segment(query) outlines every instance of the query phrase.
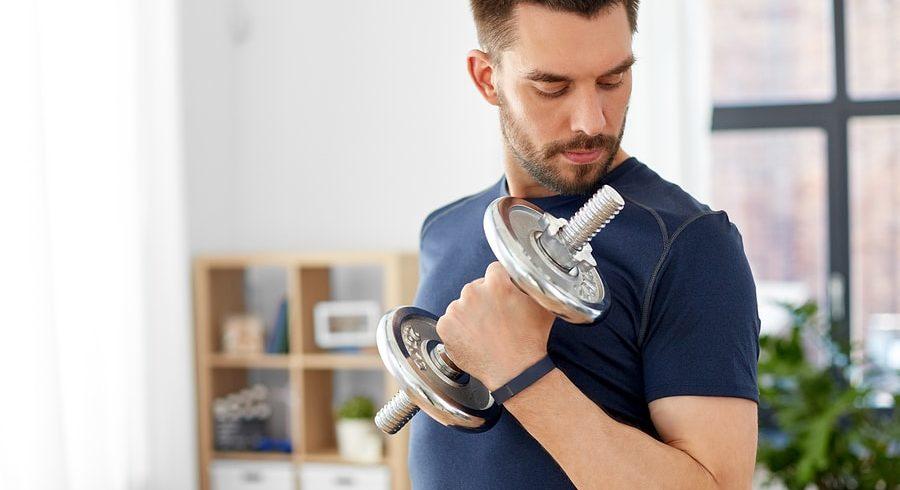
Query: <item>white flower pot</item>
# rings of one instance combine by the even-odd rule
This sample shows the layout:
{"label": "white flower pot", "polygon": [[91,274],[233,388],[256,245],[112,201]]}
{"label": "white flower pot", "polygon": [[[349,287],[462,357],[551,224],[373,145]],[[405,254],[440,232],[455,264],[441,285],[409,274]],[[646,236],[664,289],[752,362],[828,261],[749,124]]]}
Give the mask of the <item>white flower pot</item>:
{"label": "white flower pot", "polygon": [[383,440],[372,420],[366,419],[339,419],[336,424],[337,441],[339,453],[342,458],[348,461],[360,463],[377,463],[381,461]]}

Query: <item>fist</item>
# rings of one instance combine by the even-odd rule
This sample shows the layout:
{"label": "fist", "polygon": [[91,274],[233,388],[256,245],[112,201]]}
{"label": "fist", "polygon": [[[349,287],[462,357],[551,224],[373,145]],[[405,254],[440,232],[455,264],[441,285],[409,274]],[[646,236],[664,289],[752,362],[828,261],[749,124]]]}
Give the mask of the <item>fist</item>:
{"label": "fist", "polygon": [[493,262],[487,268],[484,276],[465,285],[459,298],[449,304],[444,315],[437,321],[436,330],[444,343],[448,354],[456,365],[480,381],[492,391],[498,388],[546,355],[548,338],[556,316],[541,306],[517,287],[499,262]]}

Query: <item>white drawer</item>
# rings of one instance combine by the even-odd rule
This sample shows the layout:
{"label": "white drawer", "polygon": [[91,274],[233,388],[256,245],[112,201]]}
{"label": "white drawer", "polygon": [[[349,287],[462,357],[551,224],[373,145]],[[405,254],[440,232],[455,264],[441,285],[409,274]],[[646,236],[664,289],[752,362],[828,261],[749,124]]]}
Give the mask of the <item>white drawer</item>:
{"label": "white drawer", "polygon": [[211,463],[211,490],[295,490],[295,475],[293,465],[289,462],[249,461],[228,461],[216,460]]}
{"label": "white drawer", "polygon": [[319,463],[305,463],[300,466],[300,490],[390,490],[390,472],[386,466],[361,466]]}

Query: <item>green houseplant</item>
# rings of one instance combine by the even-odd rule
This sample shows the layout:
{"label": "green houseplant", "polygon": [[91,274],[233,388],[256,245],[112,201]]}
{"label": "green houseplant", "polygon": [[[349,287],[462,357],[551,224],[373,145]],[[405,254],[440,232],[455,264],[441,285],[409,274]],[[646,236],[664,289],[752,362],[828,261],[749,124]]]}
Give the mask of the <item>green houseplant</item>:
{"label": "green houseplant", "polygon": [[342,458],[348,461],[362,463],[376,463],[382,458],[382,447],[383,441],[374,424],[375,408],[373,403],[368,397],[357,396],[349,399],[341,405],[336,414],[336,433],[339,452]]}
{"label": "green houseplant", "polygon": [[[793,319],[790,328],[785,336],[761,335],[759,371],[761,430],[758,462],[768,470],[771,479],[779,481],[791,489],[803,489],[812,484],[821,489],[900,489],[900,396],[894,396],[894,409],[881,411],[870,408],[871,388],[862,383],[850,382],[855,368],[849,361],[849,347],[835,342],[822,323],[815,303],[810,302],[797,306],[784,304]],[[809,344],[818,346],[817,362],[812,361]]]}
{"label": "green houseplant", "polygon": [[357,396],[349,399],[341,405],[338,411],[338,419],[363,419],[370,420],[374,418],[375,414],[374,404],[369,398],[361,396]]}

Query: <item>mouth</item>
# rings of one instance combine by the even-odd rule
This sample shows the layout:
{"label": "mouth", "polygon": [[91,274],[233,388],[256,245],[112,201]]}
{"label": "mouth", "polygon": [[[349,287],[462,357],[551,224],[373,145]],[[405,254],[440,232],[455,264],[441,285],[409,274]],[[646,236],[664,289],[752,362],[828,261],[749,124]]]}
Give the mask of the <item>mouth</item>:
{"label": "mouth", "polygon": [[593,151],[573,151],[563,152],[563,155],[571,162],[575,164],[587,164],[593,162],[599,158],[602,152],[601,150],[595,150]]}

